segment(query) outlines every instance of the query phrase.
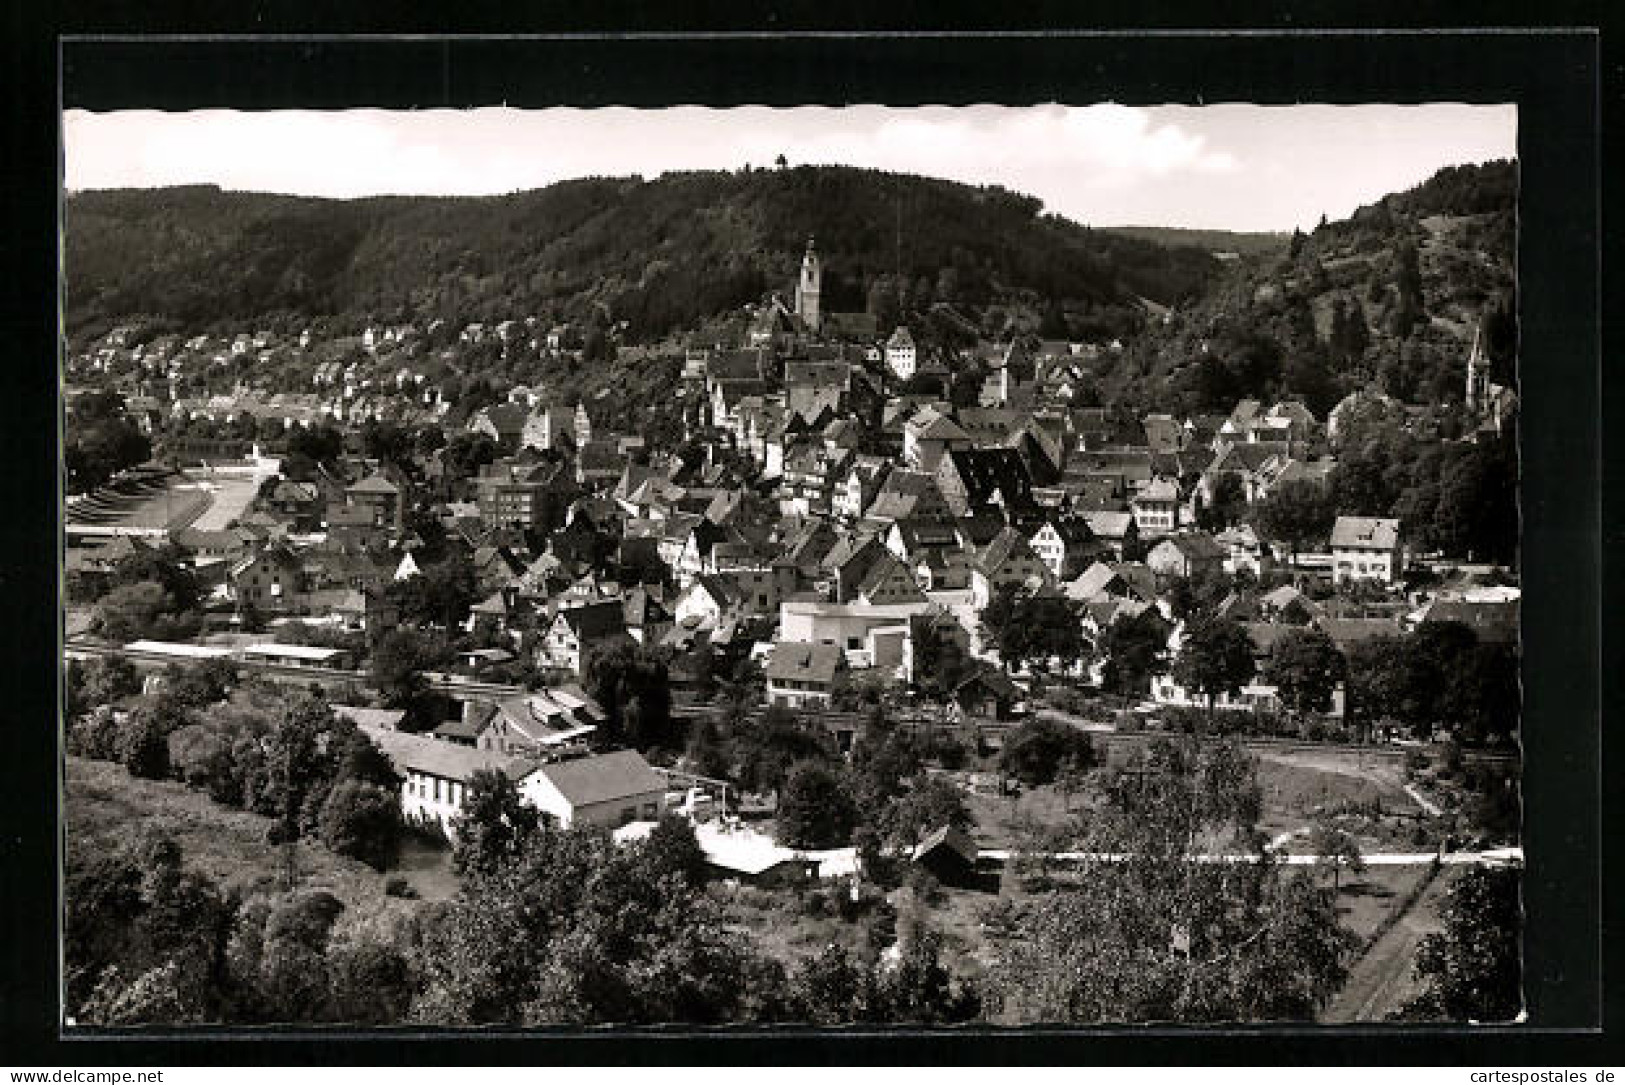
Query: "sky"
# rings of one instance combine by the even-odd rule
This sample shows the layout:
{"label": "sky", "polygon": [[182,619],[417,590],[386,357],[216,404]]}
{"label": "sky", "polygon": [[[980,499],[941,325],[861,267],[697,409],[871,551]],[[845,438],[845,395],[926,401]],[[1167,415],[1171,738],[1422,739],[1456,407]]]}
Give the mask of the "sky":
{"label": "sky", "polygon": [[212,183],[228,189],[346,198],[380,194],[495,195],[590,175],[654,177],[666,171],[770,166],[781,153],[790,165],[854,165],[1004,187],[1038,197],[1048,210],[1089,226],[1152,225],[1255,231],[1310,229],[1322,215],[1335,220],[1383,196],[1419,183],[1441,167],[1516,156],[1516,111],[1514,105],[1200,106],[1134,107],[1104,104],[1089,106],[666,108],[284,111],[66,112],[63,121],[64,182],[68,191]]}

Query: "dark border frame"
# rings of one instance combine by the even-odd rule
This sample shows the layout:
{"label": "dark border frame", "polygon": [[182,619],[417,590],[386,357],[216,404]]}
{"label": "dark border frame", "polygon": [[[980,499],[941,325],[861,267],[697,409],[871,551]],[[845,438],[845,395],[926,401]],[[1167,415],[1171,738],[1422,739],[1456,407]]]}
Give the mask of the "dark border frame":
{"label": "dark border frame", "polygon": [[[12,620],[0,626],[0,646],[12,661],[14,719],[0,731],[8,829],[0,846],[11,885],[56,886],[57,755],[54,730],[36,722],[55,717],[56,580],[42,570],[55,545],[56,494],[56,339],[57,63],[67,105],[104,108],[609,104],[1085,102],[1516,101],[1521,169],[1519,262],[1523,390],[1527,914],[1526,980],[1532,1025],[1515,1029],[1312,1029],[881,1032],[782,1030],[767,1034],[592,1033],[424,1042],[338,1034],[318,1040],[218,1034],[208,1044],[151,1031],[138,1038],[60,1040],[56,1035],[56,893],[0,893],[0,1027],[34,1062],[67,1064],[228,1062],[325,1063],[610,1062],[931,1063],[995,1062],[1325,1062],[1472,1063],[1621,1061],[1602,1024],[1601,799],[1601,479],[1599,35],[1583,31],[1294,31],[1290,7],[1269,7],[1254,24],[1275,30],[1156,31],[1157,15],[1109,34],[795,34],[779,27],[821,25],[815,20],[758,15],[751,36],[661,35],[645,14],[619,25],[651,36],[557,36],[527,40],[139,40],[111,37],[58,41],[61,34],[226,30],[219,10],[176,6],[158,12],[111,9],[14,35],[8,50],[15,224],[8,303],[26,345],[0,373],[13,423],[0,430],[10,508],[0,580],[12,589]],[[265,11],[245,32],[299,33],[312,20]],[[1414,25],[1418,12],[1385,5],[1388,26]],[[384,29],[339,15],[327,33]],[[1545,13],[1596,23],[1585,4]]]}

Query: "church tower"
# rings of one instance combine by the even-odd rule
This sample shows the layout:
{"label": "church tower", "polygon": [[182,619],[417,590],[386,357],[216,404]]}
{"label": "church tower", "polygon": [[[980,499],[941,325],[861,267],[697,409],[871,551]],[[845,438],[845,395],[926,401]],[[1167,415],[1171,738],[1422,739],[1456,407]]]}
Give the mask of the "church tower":
{"label": "church tower", "polygon": [[1488,360],[1484,357],[1481,348],[1481,329],[1475,329],[1474,339],[1467,363],[1465,398],[1465,405],[1468,412],[1475,415],[1488,406],[1489,372]]}
{"label": "church tower", "polygon": [[795,310],[809,330],[819,331],[820,319],[821,270],[813,239],[809,239],[800,274],[795,297]]}

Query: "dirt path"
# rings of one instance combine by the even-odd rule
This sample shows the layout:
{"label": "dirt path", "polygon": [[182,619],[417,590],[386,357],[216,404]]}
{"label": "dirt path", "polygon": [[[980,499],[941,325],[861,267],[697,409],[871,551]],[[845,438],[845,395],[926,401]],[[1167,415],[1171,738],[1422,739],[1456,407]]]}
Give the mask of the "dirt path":
{"label": "dirt path", "polygon": [[1442,873],[1436,876],[1415,902],[1355,964],[1344,987],[1333,1000],[1321,1018],[1323,1023],[1381,1022],[1416,992],[1412,969],[1418,946],[1423,936],[1439,929],[1438,906],[1446,891],[1449,875]]}

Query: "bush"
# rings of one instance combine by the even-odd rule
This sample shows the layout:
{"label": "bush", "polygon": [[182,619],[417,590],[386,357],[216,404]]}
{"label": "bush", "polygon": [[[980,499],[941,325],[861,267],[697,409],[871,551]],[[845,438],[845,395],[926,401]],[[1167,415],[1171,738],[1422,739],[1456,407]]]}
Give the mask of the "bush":
{"label": "bush", "polygon": [[941,904],[945,898],[943,887],[939,880],[930,871],[918,866],[912,866],[905,878],[904,885],[913,892],[917,899],[931,907]]}
{"label": "bush", "polygon": [[392,792],[377,785],[348,780],[333,787],[320,812],[320,829],[323,842],[337,854],[359,859],[381,870],[393,862],[398,850],[402,826],[399,802]]}
{"label": "bush", "polygon": [[397,875],[387,878],[384,884],[384,891],[387,896],[403,899],[417,899],[419,894],[405,877]]}
{"label": "bush", "polygon": [[169,768],[169,753],[167,737],[159,714],[144,708],[130,712],[118,726],[116,741],[116,757],[132,776],[151,779],[161,779],[167,776]]}
{"label": "bush", "polygon": [[1413,748],[1407,751],[1404,756],[1403,763],[1404,770],[1407,776],[1414,776],[1426,770],[1428,766],[1428,760],[1425,754],[1421,751]]}
{"label": "bush", "polygon": [[75,756],[99,760],[117,760],[117,724],[111,709],[103,707],[94,710],[74,721],[68,729],[66,739],[68,752]]}
{"label": "bush", "polygon": [[1087,734],[1066,724],[1044,719],[1030,719],[1006,737],[999,761],[1000,770],[1031,787],[1054,782],[1063,761],[1070,758],[1086,769],[1097,764],[1096,750]]}

